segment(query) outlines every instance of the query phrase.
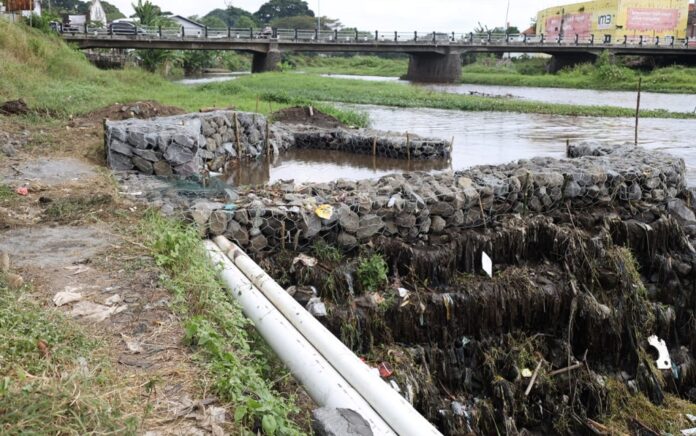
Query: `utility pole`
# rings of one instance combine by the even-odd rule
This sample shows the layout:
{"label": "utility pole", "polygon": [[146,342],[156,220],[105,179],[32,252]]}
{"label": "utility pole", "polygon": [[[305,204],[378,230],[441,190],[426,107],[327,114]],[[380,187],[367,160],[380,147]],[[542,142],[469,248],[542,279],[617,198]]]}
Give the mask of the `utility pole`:
{"label": "utility pole", "polygon": [[317,8],[317,31],[321,31],[321,11],[320,4],[321,0],[317,0],[318,5]]}
{"label": "utility pole", "polygon": [[510,0],[508,0],[507,5],[505,21],[504,28],[506,34],[508,29],[510,27],[509,24],[509,18],[510,4]]}

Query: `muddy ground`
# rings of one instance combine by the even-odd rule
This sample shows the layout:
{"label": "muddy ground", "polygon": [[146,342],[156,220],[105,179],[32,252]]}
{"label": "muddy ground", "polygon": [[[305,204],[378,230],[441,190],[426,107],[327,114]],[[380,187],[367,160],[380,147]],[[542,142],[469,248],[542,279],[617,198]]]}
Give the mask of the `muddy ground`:
{"label": "muddy ground", "polygon": [[293,124],[306,125],[323,128],[345,128],[347,127],[336,118],[320,111],[315,108],[305,107],[293,107],[277,111],[272,114],[272,118],[274,122],[280,122],[288,124]]}
{"label": "muddy ground", "polygon": [[[104,342],[111,365],[119,376],[119,394],[131,408],[128,412],[143,421],[138,433],[153,435],[186,434],[220,434],[233,432],[232,412],[206,391],[211,382],[205,379],[191,349],[182,344],[184,335],[180,319],[170,305],[171,295],[160,284],[160,272],[147,250],[138,241],[138,224],[145,209],[122,196],[103,163],[101,122],[104,116],[131,115],[134,109],[146,116],[174,111],[148,102],[141,105],[130,105],[122,112],[121,106],[105,109],[82,119],[65,123],[49,122],[37,128],[13,119],[0,117],[0,132],[13,140],[14,152],[0,156],[0,184],[13,189],[0,195],[0,250],[10,253],[13,271],[20,273],[30,286],[31,297],[49,311],[60,311],[77,321],[89,335]],[[82,294],[82,299],[57,307],[53,300],[56,294],[66,291]],[[23,197],[13,191],[19,187],[27,187],[28,195]]]}

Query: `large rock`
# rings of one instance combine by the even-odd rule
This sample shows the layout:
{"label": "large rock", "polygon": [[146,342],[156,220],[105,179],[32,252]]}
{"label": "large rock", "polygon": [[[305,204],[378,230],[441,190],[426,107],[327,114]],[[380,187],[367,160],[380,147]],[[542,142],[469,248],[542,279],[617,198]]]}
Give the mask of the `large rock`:
{"label": "large rock", "polygon": [[373,436],[373,433],[368,422],[363,417],[353,410],[347,409],[338,409],[326,407],[314,410],[312,414],[312,429],[316,436]]}
{"label": "large rock", "polygon": [[223,234],[227,231],[228,219],[228,213],[223,210],[215,210],[211,215],[209,221],[209,230],[212,236],[218,236]]}
{"label": "large rock", "polygon": [[680,199],[670,199],[667,206],[670,214],[685,222],[691,222],[696,221],[696,216],[692,210],[688,208],[688,207],[684,201]]}
{"label": "large rock", "polygon": [[303,211],[301,215],[300,229],[301,229],[305,238],[312,238],[318,234],[321,230],[322,226],[320,219],[313,213],[305,211]]}
{"label": "large rock", "polygon": [[341,205],[338,209],[337,213],[338,217],[338,221],[340,225],[343,230],[349,233],[355,234],[359,228],[359,223],[360,219],[357,213],[353,212],[347,205]]}
{"label": "large rock", "polygon": [[385,224],[379,216],[375,215],[365,215],[360,219],[359,224],[359,229],[357,233],[357,237],[360,241],[364,241],[369,239],[376,235],[384,228]]}
{"label": "large rock", "polygon": [[176,166],[182,165],[192,161],[194,158],[194,152],[190,149],[176,143],[172,143],[167,149],[164,154],[164,158],[173,165]]}

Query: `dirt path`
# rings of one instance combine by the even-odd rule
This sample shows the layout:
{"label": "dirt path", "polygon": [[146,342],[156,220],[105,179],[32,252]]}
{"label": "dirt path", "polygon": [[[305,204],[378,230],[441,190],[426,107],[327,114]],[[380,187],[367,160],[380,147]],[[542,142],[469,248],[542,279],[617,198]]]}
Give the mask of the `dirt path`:
{"label": "dirt path", "polygon": [[[206,394],[207,382],[201,378],[201,368],[194,365],[192,353],[182,343],[184,332],[179,318],[171,306],[170,293],[159,286],[159,271],[145,249],[136,242],[137,221],[142,215],[141,208],[120,197],[107,171],[86,157],[61,157],[61,152],[43,151],[37,160],[34,150],[18,151],[12,158],[0,158],[0,185],[6,187],[0,198],[0,250],[9,253],[13,266],[31,286],[32,297],[48,311],[57,310],[74,319],[92,336],[103,342],[111,365],[119,376],[122,394],[141,424],[139,433],[154,435],[177,434],[224,434],[229,427],[230,414]],[[97,146],[99,133],[88,129],[83,136],[88,143],[83,154],[89,156]],[[21,196],[13,191],[23,185],[29,189],[29,196]],[[67,296],[72,301],[57,307],[54,298]]]}

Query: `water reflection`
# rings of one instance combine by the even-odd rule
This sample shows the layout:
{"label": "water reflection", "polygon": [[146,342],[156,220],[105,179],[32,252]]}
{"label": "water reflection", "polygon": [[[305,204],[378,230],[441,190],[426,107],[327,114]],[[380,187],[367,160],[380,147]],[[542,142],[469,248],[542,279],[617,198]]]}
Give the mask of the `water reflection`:
{"label": "water reflection", "polygon": [[298,149],[284,152],[279,156],[270,159],[266,158],[255,161],[246,161],[240,166],[229,168],[225,177],[227,183],[234,186],[247,185],[259,185],[282,180],[294,180],[298,183],[309,182],[325,183],[341,178],[356,180],[379,177],[393,172],[424,171],[428,172],[446,170],[451,168],[451,163],[447,161],[409,161],[364,155],[357,155],[345,152],[334,151]]}
{"label": "water reflection", "polygon": [[190,76],[183,79],[175,81],[175,83],[192,86],[193,85],[200,85],[210,83],[220,82],[224,82],[236,79],[243,76],[251,74],[247,72],[232,72],[230,73],[223,73],[205,74],[198,76]]}
{"label": "water reflection", "polygon": [[[501,164],[520,159],[538,156],[549,156],[559,158],[564,157],[566,140],[573,142],[594,142],[609,145],[618,145],[633,143],[634,135],[634,120],[629,118],[577,117],[550,115],[491,112],[469,112],[429,109],[406,109],[361,105],[345,105],[351,108],[368,112],[373,128],[412,132],[420,135],[447,138],[454,137],[452,168],[456,170],[483,164]],[[693,130],[696,123],[692,120],[662,119],[642,119],[640,123],[639,143],[642,147],[666,151],[684,159],[687,165],[689,185],[696,185],[696,145],[693,140]]]}

